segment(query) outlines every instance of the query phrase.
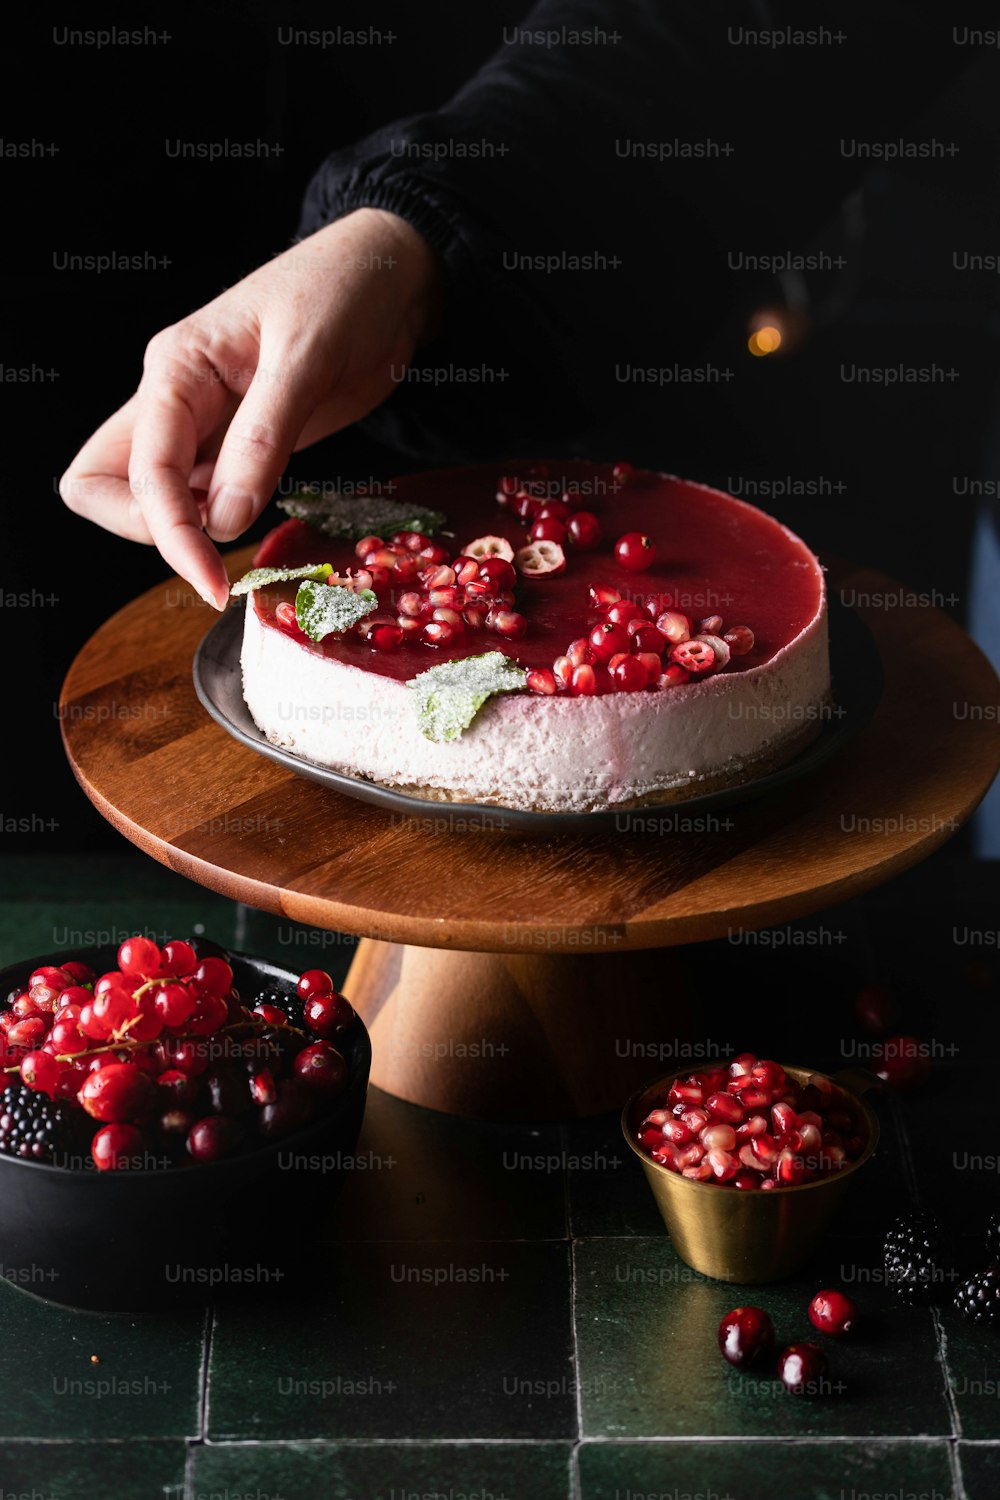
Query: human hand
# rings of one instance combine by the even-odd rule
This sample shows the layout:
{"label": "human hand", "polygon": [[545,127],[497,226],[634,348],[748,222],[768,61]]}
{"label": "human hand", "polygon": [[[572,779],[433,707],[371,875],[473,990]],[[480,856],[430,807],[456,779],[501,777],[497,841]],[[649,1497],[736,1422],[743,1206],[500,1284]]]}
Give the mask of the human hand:
{"label": "human hand", "polygon": [[69,509],[124,537],[156,545],[165,560],[210,603],[223,610],[228,596],[227,574],[213,542],[233,541],[267,505],[291,453],[356,421],[379,404],[395,389],[392,372],[407,364],[436,319],[443,273],[433,251],[418,232],[394,214],[366,207],[336,221],[257,270],[198,311],[154,336],[147,347],[142,378],[136,394],[98,429],[79,452],[60,482],[60,492]]}

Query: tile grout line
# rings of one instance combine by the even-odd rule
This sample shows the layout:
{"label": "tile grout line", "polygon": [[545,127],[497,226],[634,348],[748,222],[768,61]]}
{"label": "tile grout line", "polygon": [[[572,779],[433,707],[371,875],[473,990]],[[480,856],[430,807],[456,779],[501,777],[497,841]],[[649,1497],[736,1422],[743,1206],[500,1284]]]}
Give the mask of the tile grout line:
{"label": "tile grout line", "polygon": [[577,1268],[572,1218],[572,1204],[569,1173],[565,1166],[568,1144],[568,1126],[566,1122],[560,1122],[560,1143],[564,1165],[562,1171],[563,1184],[564,1224],[567,1244],[569,1271],[569,1310],[572,1358],[575,1380],[576,1436],[568,1454],[567,1471],[571,1500],[581,1500],[581,1494],[577,1455],[583,1431],[582,1390],[576,1315],[577,1310],[576,1287]]}
{"label": "tile grout line", "polygon": [[[949,1456],[953,1477],[959,1481],[959,1494],[964,1493],[951,1451],[962,1437],[962,1422],[953,1390],[947,1355],[947,1337],[937,1308],[932,1306],[931,1310],[938,1361],[941,1369],[944,1398],[951,1428],[951,1440],[949,1446]],[[893,1099],[892,1104],[900,1153],[911,1201],[919,1208],[921,1203],[916,1168],[902,1105],[898,1099]]]}
{"label": "tile grout line", "polygon": [[199,1376],[199,1425],[198,1442],[205,1443],[207,1434],[208,1418],[209,1373],[215,1317],[215,1305],[213,1300],[206,1306],[202,1345],[202,1352]]}

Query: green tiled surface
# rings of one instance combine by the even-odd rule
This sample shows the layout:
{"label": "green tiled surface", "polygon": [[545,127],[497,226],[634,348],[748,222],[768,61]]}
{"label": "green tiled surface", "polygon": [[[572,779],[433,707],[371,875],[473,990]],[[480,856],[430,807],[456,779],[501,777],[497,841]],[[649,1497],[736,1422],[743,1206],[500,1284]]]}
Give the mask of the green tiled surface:
{"label": "green tiled surface", "polygon": [[[700,978],[719,1035],[786,1057],[791,1034],[796,1054],[830,1070],[852,1059],[850,996],[862,976],[892,981],[906,997],[905,1030],[933,1040],[938,1059],[927,1087],[881,1108],[884,1141],[820,1258],[791,1283],[752,1290],[706,1282],[676,1260],[641,1174],[612,1117],[562,1126],[499,1126],[444,1118],[372,1091],[357,1168],[325,1222],[305,1285],[168,1319],[98,1317],[45,1306],[0,1283],[0,1496],[36,1491],[47,1500],[257,1494],[264,1500],[401,1500],[412,1495],[478,1495],[484,1500],[626,1500],[647,1495],[752,1500],[765,1493],[811,1500],[857,1500],[875,1494],[980,1500],[1000,1494],[1000,1379],[997,1336],[969,1328],[950,1312],[903,1310],[880,1285],[879,1239],[887,1219],[918,1195],[978,1244],[986,1211],[1000,1202],[1000,1177],[983,1167],[958,1167],[966,1150],[994,1151],[969,1112],[969,1091],[993,1086],[998,1023],[996,957],[949,944],[953,921],[996,928],[997,873],[965,866],[935,875],[932,861],[924,873],[819,919],[849,939],[821,953],[707,945],[699,950]],[[296,969],[320,964],[342,980],[354,942],[234,906],[134,854],[121,858],[1,861],[0,962],[141,928],[164,934],[196,931]],[[765,1376],[741,1377],[714,1354],[719,1316],[741,1299],[764,1303],[785,1339],[810,1335],[804,1306],[812,1290],[835,1281],[850,1283],[867,1317],[856,1339],[831,1345],[833,1391],[818,1401],[788,1397]],[[747,1026],[745,996],[764,996]]]}
{"label": "green tiled surface", "polygon": [[0,1442],[0,1493],[8,1500],[99,1500],[180,1500],[184,1493],[187,1450],[183,1441],[158,1441]]}
{"label": "green tiled surface", "polygon": [[648,1495],[670,1500],[758,1500],[786,1495],[791,1500],[955,1500],[956,1493],[947,1442],[845,1443],[823,1442],[795,1445],[763,1440],[749,1448],[744,1444],[712,1442],[647,1442],[625,1445],[587,1443],[579,1451],[580,1500],[644,1500]]}
{"label": "green tiled surface", "polygon": [[233,1496],[258,1491],[275,1500],[377,1500],[460,1500],[569,1500],[571,1444],[546,1442],[499,1444],[471,1443],[410,1445],[395,1443],[361,1446],[320,1444],[242,1446],[225,1444],[198,1449],[193,1463],[192,1488],[195,1496],[219,1494]]}

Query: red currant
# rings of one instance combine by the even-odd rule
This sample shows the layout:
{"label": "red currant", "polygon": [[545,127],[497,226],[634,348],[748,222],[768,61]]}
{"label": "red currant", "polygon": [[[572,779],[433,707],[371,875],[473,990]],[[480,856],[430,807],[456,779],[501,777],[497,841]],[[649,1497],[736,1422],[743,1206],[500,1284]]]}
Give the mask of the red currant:
{"label": "red currant", "polygon": [[183,1026],[193,1014],[196,1006],[196,997],[192,989],[179,983],[169,983],[157,988],[153,998],[153,1006],[163,1025],[170,1028],[177,1028]]}
{"label": "red currant", "polygon": [[138,935],[127,939],[120,946],[118,952],[118,964],[123,974],[133,978],[157,975],[160,969],[161,952],[157,944],[150,939]]}
{"label": "red currant", "polygon": [[22,1080],[29,1088],[47,1093],[54,1097],[62,1070],[59,1064],[51,1054],[43,1051],[34,1051],[29,1053],[21,1060],[20,1075]]}
{"label": "red currant", "polygon": [[192,946],[184,940],[172,940],[166,944],[162,953],[161,968],[162,974],[177,977],[186,977],[194,971],[198,962],[197,956]]}
{"label": "red currant", "polygon": [[233,985],[233,974],[231,966],[225,960],[215,956],[209,956],[201,960],[194,972],[193,979],[196,990],[203,994],[223,996],[228,994]]}

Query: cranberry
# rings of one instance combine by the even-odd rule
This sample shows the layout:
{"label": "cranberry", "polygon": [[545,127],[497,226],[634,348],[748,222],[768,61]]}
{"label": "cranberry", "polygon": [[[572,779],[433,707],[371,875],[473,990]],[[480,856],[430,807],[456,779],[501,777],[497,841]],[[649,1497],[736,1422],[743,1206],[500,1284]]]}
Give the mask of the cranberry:
{"label": "cranberry", "polygon": [[131,1063],[113,1062],[88,1075],[79,1093],[79,1101],[88,1113],[99,1120],[116,1123],[137,1120],[147,1112],[152,1102],[154,1087],[149,1078],[142,1070]]}
{"label": "cranberry", "polygon": [[242,1132],[237,1122],[222,1115],[213,1115],[196,1122],[190,1129],[187,1139],[187,1151],[196,1162],[211,1162],[229,1155],[240,1143]]}
{"label": "cranberry", "polygon": [[779,1378],[790,1393],[801,1395],[818,1395],[822,1380],[828,1370],[828,1363],[825,1355],[817,1344],[810,1342],[804,1342],[787,1347],[779,1356],[778,1365]]}
{"label": "cranberry", "polygon": [[854,1000],[854,1011],[859,1024],[864,1031],[871,1035],[882,1036],[891,1029],[898,1019],[899,1009],[898,1002],[893,992],[883,985],[873,984],[861,989]]}
{"label": "cranberry", "polygon": [[653,653],[659,658],[668,643],[665,638],[655,625],[648,623],[637,624],[637,628],[630,632],[631,649],[637,653]]}
{"label": "cranberry", "polygon": [[276,1100],[260,1109],[259,1124],[261,1134],[266,1138],[280,1137],[308,1123],[313,1111],[313,1094],[300,1083],[287,1078],[279,1084]]}
{"label": "cranberry", "polygon": [[648,674],[645,666],[636,657],[623,654],[609,662],[609,670],[614,690],[618,692],[631,692],[644,690],[648,684]]}
{"label": "cranberry", "polygon": [[650,537],[639,532],[629,532],[620,537],[615,545],[615,556],[619,564],[628,570],[634,572],[644,571],[652,565],[656,557],[656,545]]}
{"label": "cranberry", "polygon": [[484,559],[480,565],[480,578],[494,584],[497,592],[513,588],[516,583],[517,576],[511,561],[502,556],[493,555]]}
{"label": "cranberry", "polygon": [[91,1145],[91,1154],[96,1167],[101,1171],[128,1169],[135,1160],[143,1158],[145,1150],[145,1138],[142,1131],[133,1124],[118,1122],[106,1125],[95,1133]]}
{"label": "cranberry", "polygon": [[352,1024],[355,1019],[355,1012],[345,996],[332,991],[324,993],[314,993],[306,1002],[304,1009],[305,1024],[317,1036],[328,1039],[334,1037]]}
{"label": "cranberry", "polygon": [[200,1076],[208,1068],[209,1059],[206,1045],[198,1039],[191,1038],[178,1041],[172,1041],[167,1044],[165,1056],[168,1066],[181,1072],[192,1078]]}
{"label": "cranberry", "polygon": [[736,1366],[748,1365],[768,1357],[773,1353],[775,1345],[775,1335],[772,1321],[767,1312],[756,1306],[750,1305],[735,1308],[725,1315],[718,1327],[718,1340],[720,1351],[728,1362]]}
{"label": "cranberry", "polygon": [[568,530],[562,521],[552,516],[540,516],[533,524],[529,532],[529,540],[534,541],[550,541],[562,545],[566,540]]}
{"label": "cranberry", "polygon": [[716,658],[714,650],[707,643],[695,640],[689,640],[673,646],[670,652],[670,661],[680,666],[690,673],[701,674],[709,671],[715,666]]}
{"label": "cranberry", "polygon": [[293,1066],[294,1075],[304,1086],[325,1096],[340,1093],[346,1084],[348,1072],[344,1058],[327,1041],[319,1041],[305,1048],[296,1056]]}
{"label": "cranberry", "polygon": [[606,620],[593,627],[588,637],[588,644],[594,660],[608,663],[612,657],[628,650],[628,638],[623,627]]}
{"label": "cranberry", "polygon": [[126,939],[120,946],[118,952],[118,962],[122,973],[130,977],[154,976],[158,974],[161,961],[161,952],[157,944],[148,938],[139,935]]}
{"label": "cranberry", "polygon": [[837,1289],[824,1289],[817,1293],[810,1302],[808,1312],[810,1319],[816,1328],[822,1332],[840,1338],[852,1331],[858,1319],[858,1307],[845,1293]]}
{"label": "cranberry", "polygon": [[327,972],[319,969],[312,969],[303,972],[297,982],[297,994],[302,1000],[307,1000],[314,995],[332,993],[334,989],[333,980]]}
{"label": "cranberry", "polygon": [[539,540],[530,542],[516,552],[514,561],[517,572],[527,578],[554,576],[565,571],[566,561],[564,550],[558,542],[550,540]]}
{"label": "cranberry", "polygon": [[535,519],[541,507],[541,501],[522,489],[515,494],[511,503],[511,508],[519,519],[530,522]]}
{"label": "cranberry", "polygon": [[571,513],[571,507],[566,498],[547,499],[539,510],[536,520],[542,520],[548,518],[553,518],[565,524],[568,520]]}
{"label": "cranberry", "polygon": [[53,1097],[56,1093],[62,1069],[54,1057],[45,1051],[34,1051],[29,1053],[21,1060],[20,1073],[22,1081],[30,1088],[47,1093]]}
{"label": "cranberry", "polygon": [[926,1045],[913,1036],[895,1035],[887,1038],[873,1050],[873,1070],[879,1078],[892,1087],[905,1089],[923,1084],[929,1074],[931,1065]]}
{"label": "cranberry", "polygon": [[272,1026],[283,1026],[287,1024],[288,1018],[285,1012],[278,1007],[265,1003],[261,1003],[254,1007],[254,1014],[259,1016]]}
{"label": "cranberry", "polygon": [[155,1087],[162,1092],[159,1097],[168,1102],[171,1109],[187,1109],[193,1104],[197,1094],[198,1086],[193,1078],[178,1069],[165,1069],[157,1078]]}
{"label": "cranberry", "polygon": [[597,516],[587,511],[578,511],[571,514],[566,521],[566,533],[569,541],[578,551],[590,551],[595,549],[602,539],[603,529]]}
{"label": "cranberry", "polygon": [[264,1068],[250,1077],[250,1095],[255,1104],[262,1106],[274,1103],[278,1095],[277,1085],[272,1072],[269,1068]]}
{"label": "cranberry", "polygon": [[645,623],[645,618],[640,608],[635,602],[625,599],[619,599],[608,605],[604,612],[604,618],[612,623],[625,627],[627,633],[631,621],[637,620]]}

